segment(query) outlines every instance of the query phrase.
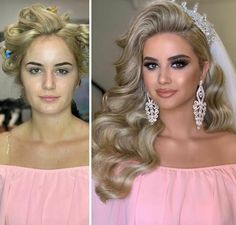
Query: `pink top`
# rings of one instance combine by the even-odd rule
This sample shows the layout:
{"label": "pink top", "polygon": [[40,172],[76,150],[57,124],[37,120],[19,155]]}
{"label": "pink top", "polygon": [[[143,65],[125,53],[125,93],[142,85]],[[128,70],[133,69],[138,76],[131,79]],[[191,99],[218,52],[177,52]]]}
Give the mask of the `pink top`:
{"label": "pink top", "polygon": [[4,165],[0,165],[0,225],[89,225],[88,218],[88,168],[87,166],[81,167],[70,168],[49,170],[28,168],[15,166]]}
{"label": "pink top", "polygon": [[134,182],[131,193],[126,199],[116,200],[110,200],[104,205],[95,194],[93,197],[93,225],[236,225],[236,165],[223,165],[221,166],[191,169],[183,169],[160,167],[150,173],[138,176]]}

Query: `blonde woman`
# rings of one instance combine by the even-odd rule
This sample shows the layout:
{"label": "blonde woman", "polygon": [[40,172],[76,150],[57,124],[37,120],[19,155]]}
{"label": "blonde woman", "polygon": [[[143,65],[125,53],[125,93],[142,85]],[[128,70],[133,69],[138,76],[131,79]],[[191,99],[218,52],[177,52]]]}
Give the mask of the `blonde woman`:
{"label": "blonde woman", "polygon": [[47,8],[41,5],[33,5],[20,11],[18,23],[7,26],[4,33],[5,37],[5,43],[2,49],[3,61],[2,67],[5,73],[14,76],[22,89],[22,94],[31,107],[32,115],[31,119],[9,132],[0,135],[0,172],[1,182],[0,187],[1,191],[0,198],[0,224],[18,225],[33,224],[53,225],[51,224],[63,225],[67,224],[74,225],[88,225],[88,124],[73,116],[71,112],[71,104],[74,91],[79,84],[80,77],[87,72],[88,44],[88,33],[87,26],[70,23],[68,16],[58,14],[56,8]]}
{"label": "blonde woman", "polygon": [[117,43],[122,49],[122,55],[116,63],[118,85],[106,93],[103,102],[103,110],[95,119],[93,125],[93,171],[95,182],[95,192],[93,198],[93,225],[196,225],[203,224],[214,225],[235,225],[236,217],[236,142],[234,114],[232,109],[233,103],[228,101],[224,85],[225,81],[229,83],[235,80],[235,74],[232,67],[231,73],[224,74],[218,62],[227,60],[224,56],[217,58],[215,53],[224,54],[222,46],[213,28],[206,19],[199,14],[196,9],[188,9],[184,3],[180,5],[171,1],[155,1],[140,12],[125,35]]}

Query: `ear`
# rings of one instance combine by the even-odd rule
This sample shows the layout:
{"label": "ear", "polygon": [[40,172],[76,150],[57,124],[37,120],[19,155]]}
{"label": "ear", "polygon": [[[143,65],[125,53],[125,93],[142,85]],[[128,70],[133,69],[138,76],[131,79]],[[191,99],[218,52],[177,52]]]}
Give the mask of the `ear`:
{"label": "ear", "polygon": [[76,87],[79,87],[81,83],[81,79],[79,79],[77,83]]}
{"label": "ear", "polygon": [[203,83],[205,79],[209,70],[209,62],[207,61],[206,60],[203,64],[202,73],[200,77],[200,80],[203,80]]}

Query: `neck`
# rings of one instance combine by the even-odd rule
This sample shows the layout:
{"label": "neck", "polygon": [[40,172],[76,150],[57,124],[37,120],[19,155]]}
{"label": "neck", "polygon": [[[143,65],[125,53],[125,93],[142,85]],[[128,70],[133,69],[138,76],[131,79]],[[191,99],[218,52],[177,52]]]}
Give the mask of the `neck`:
{"label": "neck", "polygon": [[160,117],[164,124],[165,124],[165,128],[163,132],[162,131],[162,135],[167,136],[168,136],[179,139],[188,139],[192,137],[200,135],[204,133],[202,126],[200,130],[198,130],[195,123],[195,119],[193,114],[193,110],[191,106],[192,105],[184,105],[186,106],[175,108],[177,109],[171,110],[160,110]]}
{"label": "neck", "polygon": [[72,129],[75,118],[70,112],[64,112],[58,115],[43,115],[39,113],[35,112],[32,112],[32,119],[28,122],[29,134],[33,139],[45,142],[50,143],[58,142],[58,140],[62,140],[67,138],[69,134]]}

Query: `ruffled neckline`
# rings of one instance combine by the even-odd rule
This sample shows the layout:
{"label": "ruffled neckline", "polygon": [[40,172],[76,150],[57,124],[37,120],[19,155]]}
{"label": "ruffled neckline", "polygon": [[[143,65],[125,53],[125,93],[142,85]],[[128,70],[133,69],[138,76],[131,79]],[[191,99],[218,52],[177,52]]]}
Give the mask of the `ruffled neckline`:
{"label": "ruffled neckline", "polygon": [[220,165],[210,166],[202,167],[186,168],[171,167],[165,166],[158,166],[157,168],[161,170],[178,171],[201,171],[218,170],[230,169],[235,168],[236,170],[236,164],[224,164]]}
{"label": "ruffled neckline", "polygon": [[0,169],[7,169],[26,171],[35,171],[49,173],[53,173],[69,171],[73,171],[84,170],[89,168],[89,166],[85,166],[73,167],[65,168],[49,169],[34,168],[30,167],[19,166],[13,165],[1,164],[0,167]]}

